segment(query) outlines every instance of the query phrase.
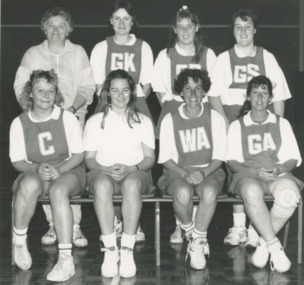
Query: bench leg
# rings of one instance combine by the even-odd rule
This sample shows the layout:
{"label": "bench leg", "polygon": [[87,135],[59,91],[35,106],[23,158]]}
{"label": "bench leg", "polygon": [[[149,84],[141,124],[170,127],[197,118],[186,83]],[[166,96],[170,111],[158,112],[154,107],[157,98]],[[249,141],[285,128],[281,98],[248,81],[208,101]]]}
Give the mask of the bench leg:
{"label": "bench leg", "polygon": [[156,266],[160,266],[160,204],[161,203],[157,202],[155,204],[155,241],[156,259]]}
{"label": "bench leg", "polygon": [[298,259],[298,264],[302,264],[302,245],[303,239],[302,241],[303,235],[302,236],[303,228],[303,204],[301,200],[298,206],[298,240],[298,256],[297,261]]}
{"label": "bench leg", "polygon": [[283,244],[283,248],[285,249],[287,245],[288,235],[289,231],[290,221],[288,221],[285,226],[284,235]]}
{"label": "bench leg", "polygon": [[11,265],[15,265],[14,259],[13,255],[14,256],[13,238],[14,224],[14,202],[15,198],[13,195],[11,206]]}

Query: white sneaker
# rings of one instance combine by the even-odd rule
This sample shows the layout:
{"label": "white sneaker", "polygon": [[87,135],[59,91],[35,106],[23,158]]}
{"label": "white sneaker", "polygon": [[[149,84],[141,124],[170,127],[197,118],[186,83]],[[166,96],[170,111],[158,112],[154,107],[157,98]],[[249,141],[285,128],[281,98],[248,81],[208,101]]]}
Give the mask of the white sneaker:
{"label": "white sneaker", "polygon": [[246,229],[243,227],[234,227],[230,228],[227,235],[224,239],[224,242],[225,244],[235,246],[240,244],[241,243],[246,241]]}
{"label": "white sneaker", "polygon": [[124,278],[128,278],[132,277],[136,275],[136,267],[133,254],[133,249],[125,247],[122,247],[120,251],[120,263],[119,272],[120,276]]}
{"label": "white sneaker", "polygon": [[26,240],[24,243],[20,244],[16,244],[13,238],[13,253],[14,261],[19,268],[23,270],[26,270],[30,268],[32,264],[32,259],[30,254],[28,250]]}
{"label": "white sneaker", "polygon": [[183,233],[182,231],[180,222],[178,223],[177,221],[176,226],[174,231],[170,236],[170,243],[174,243],[176,244],[183,243]]}
{"label": "white sneaker", "polygon": [[111,278],[117,275],[118,273],[118,268],[117,264],[119,260],[119,255],[118,248],[113,246],[114,247],[108,248],[102,248],[101,251],[104,252],[105,252],[104,257],[104,259],[101,268],[101,272],[102,276],[109,278]]}
{"label": "white sneaker", "polygon": [[263,238],[260,238],[259,242],[254,253],[253,254],[251,258],[251,261],[253,265],[259,268],[264,268],[266,265],[269,258],[269,252],[265,242]]}
{"label": "white sneaker", "polygon": [[[291,266],[291,262],[290,261],[286,255],[282,246],[279,241],[277,246],[276,244],[275,247],[277,248],[273,248],[270,254],[270,262],[271,270],[273,271],[275,270],[281,273],[283,273],[289,270]],[[272,245],[272,247],[274,246],[274,245]]]}
{"label": "white sneaker", "polygon": [[54,226],[50,226],[48,231],[41,239],[41,243],[44,245],[50,245],[54,244],[57,240],[57,237],[56,232]]}
{"label": "white sneaker", "polygon": [[136,242],[141,242],[145,241],[145,234],[142,230],[139,224],[137,229],[136,236]]}
{"label": "white sneaker", "polygon": [[247,236],[246,243],[245,245],[249,247],[257,247],[258,241],[259,243],[259,238],[260,238],[257,232],[253,227],[251,224],[250,224],[247,231]]}
{"label": "white sneaker", "polygon": [[62,282],[67,280],[71,278],[75,273],[75,268],[72,255],[66,258],[60,258],[59,256],[59,259],[57,263],[51,271],[47,274],[46,279],[50,281],[58,282]]}
{"label": "white sneaker", "polygon": [[121,236],[123,230],[123,226],[122,221],[115,216],[114,217],[114,231],[116,235],[116,238],[122,237]]}
{"label": "white sneaker", "polygon": [[79,247],[84,247],[88,246],[88,240],[86,239],[79,226],[76,226],[73,231],[73,242],[74,246]]}
{"label": "white sneaker", "polygon": [[189,253],[190,258],[190,264],[191,268],[198,270],[201,270],[205,268],[206,266],[206,261],[204,251],[205,245],[207,241],[205,239],[199,238],[193,239],[195,240],[190,239],[189,242],[187,250],[187,254],[186,258],[187,258]]}

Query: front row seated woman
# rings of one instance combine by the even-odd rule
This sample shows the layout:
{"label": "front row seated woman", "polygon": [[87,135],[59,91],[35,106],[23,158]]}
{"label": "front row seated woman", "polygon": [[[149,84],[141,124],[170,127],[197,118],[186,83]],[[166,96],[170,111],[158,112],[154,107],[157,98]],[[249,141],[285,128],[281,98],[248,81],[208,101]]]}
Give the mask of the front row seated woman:
{"label": "front row seated woman", "polygon": [[15,262],[21,269],[26,270],[32,266],[32,259],[27,247],[27,232],[29,224],[34,214],[38,198],[48,195],[50,199],[54,220],[54,224],[58,237],[59,257],[58,262],[46,278],[52,281],[65,281],[75,274],[75,269],[72,254],[73,216],[69,199],[81,193],[84,188],[86,180],[86,175],[83,163],[84,151],[81,127],[76,117],[71,113],[60,108],[63,98],[58,89],[58,79],[56,74],[52,71],[37,70],[32,72],[19,102],[24,112],[12,122],[10,130],[10,158],[14,168],[21,173],[15,181],[12,188],[15,197],[14,208],[13,257]]}
{"label": "front row seated woman", "polygon": [[[211,82],[207,71],[191,69],[185,69],[177,77],[175,89],[185,102],[177,110],[166,115],[162,121],[160,131],[160,152],[158,162],[164,165],[164,174],[159,181],[159,187],[173,197],[173,206],[176,217],[181,220],[181,226],[189,243],[187,253],[190,257],[190,266],[197,270],[205,268],[206,264],[205,255],[209,255],[209,246],[207,240],[207,230],[216,209],[218,195],[222,191],[225,178],[225,174],[221,166],[225,159],[226,143],[226,130],[224,118],[218,113],[210,108],[208,103],[202,103],[204,97],[210,88]],[[192,219],[193,201],[193,195],[199,195],[200,201],[193,221]]]}
{"label": "front row seated woman", "polygon": [[[155,140],[152,122],[148,117],[135,110],[136,96],[136,85],[130,75],[125,70],[116,70],[109,73],[104,83],[98,105],[96,109],[97,113],[88,120],[85,130],[84,140],[85,148],[85,162],[89,171],[88,178],[89,190],[94,196],[94,205],[101,231],[101,240],[103,241],[105,254],[103,263],[101,267],[101,274],[105,277],[113,277],[119,273],[121,277],[133,277],[136,273],[136,267],[133,256],[133,250],[136,238],[136,233],[142,206],[141,195],[150,192],[150,180],[149,171],[154,164],[155,160],[154,150],[155,146]],[[112,200],[113,194],[122,194],[123,200],[122,204],[123,228],[120,253],[118,250],[114,228],[114,209]],[[119,269],[117,264],[120,258]]]}
{"label": "front row seated woman", "polygon": [[[252,264],[262,269],[267,263],[270,255],[270,268],[279,272],[285,272],[290,269],[291,263],[284,251],[281,244],[276,235],[292,215],[296,208],[301,196],[300,191],[304,184],[292,175],[291,171],[301,164],[301,157],[297,143],[291,127],[287,120],[269,112],[268,107],[273,97],[271,80],[264,76],[254,77],[248,84],[247,91],[247,99],[241,110],[241,117],[230,125],[228,134],[227,159],[229,167],[233,174],[233,178],[229,190],[243,199],[246,213],[261,237],[258,245],[252,257]],[[270,194],[274,196],[274,203],[269,212],[263,197]]]}

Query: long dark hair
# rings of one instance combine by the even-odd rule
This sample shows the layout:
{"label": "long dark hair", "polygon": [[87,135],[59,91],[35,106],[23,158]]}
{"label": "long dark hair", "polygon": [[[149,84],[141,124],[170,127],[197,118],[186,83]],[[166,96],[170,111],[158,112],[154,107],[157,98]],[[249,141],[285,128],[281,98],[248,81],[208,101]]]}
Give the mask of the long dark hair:
{"label": "long dark hair", "polygon": [[192,59],[193,64],[194,63],[198,63],[202,57],[206,49],[206,48],[203,44],[203,37],[202,32],[200,26],[199,20],[196,14],[192,11],[186,6],[183,6],[182,8],[178,10],[174,19],[171,30],[170,43],[169,49],[168,47],[167,50],[167,54],[170,58],[170,48],[175,46],[175,45],[178,41],[177,35],[174,31],[174,27],[176,27],[177,22],[184,18],[189,19],[192,23],[198,27],[198,31],[196,32],[194,41],[195,49],[195,54]]}
{"label": "long dark hair", "polygon": [[[248,82],[246,94],[247,99],[248,99],[253,88],[257,88],[260,86],[267,86],[269,95],[270,95],[270,98],[273,98],[273,88],[272,83],[269,78],[263,75],[260,75],[253,78]],[[239,112],[238,117],[238,118],[243,116],[248,113],[251,109],[251,103],[249,100],[245,100],[245,101],[242,107]]]}
{"label": "long dark hair", "polygon": [[108,115],[109,109],[111,106],[111,98],[109,93],[111,85],[112,80],[117,79],[124,79],[128,82],[130,89],[131,93],[130,95],[130,99],[127,105],[126,113],[128,125],[132,128],[132,124],[141,122],[140,118],[135,106],[136,100],[136,85],[132,77],[124,70],[119,69],[110,72],[107,77],[105,81],[102,89],[101,94],[98,99],[98,102],[95,111],[97,113],[103,112],[104,114],[101,125],[102,129],[104,128],[106,116]]}

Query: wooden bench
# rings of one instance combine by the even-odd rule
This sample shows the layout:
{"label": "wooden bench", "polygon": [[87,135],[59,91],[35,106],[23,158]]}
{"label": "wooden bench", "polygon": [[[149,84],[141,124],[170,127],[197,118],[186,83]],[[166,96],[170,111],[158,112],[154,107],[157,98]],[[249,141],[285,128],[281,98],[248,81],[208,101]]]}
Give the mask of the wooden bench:
{"label": "wooden bench", "polygon": [[[160,219],[161,214],[160,209],[160,203],[171,202],[173,201],[171,196],[163,195],[162,197],[159,192],[154,195],[143,195],[142,198],[143,203],[155,203],[154,213],[155,211],[155,236],[154,247],[156,251],[156,266],[160,265],[161,256],[160,235]],[[297,229],[298,227],[297,240],[298,245],[297,260],[298,264],[302,264],[302,241],[303,219],[303,214],[302,199],[298,206],[298,222]],[[217,199],[218,203],[242,203],[242,199],[237,197],[231,197],[224,194],[220,194]],[[79,196],[70,200],[71,204],[93,203],[93,197],[79,197]],[[289,227],[289,221],[285,227],[283,245],[285,249],[287,242]],[[49,197],[39,198],[38,202],[40,202],[43,204],[50,204]],[[113,196],[113,203],[122,203],[122,196]],[[14,214],[13,208],[14,202],[14,198],[13,196],[12,205],[12,232],[13,234]],[[273,202],[273,196],[267,196],[263,199],[267,202]],[[196,195],[193,200],[196,205],[199,201],[199,198]],[[14,265],[13,254],[13,244],[12,247],[12,265]]]}

